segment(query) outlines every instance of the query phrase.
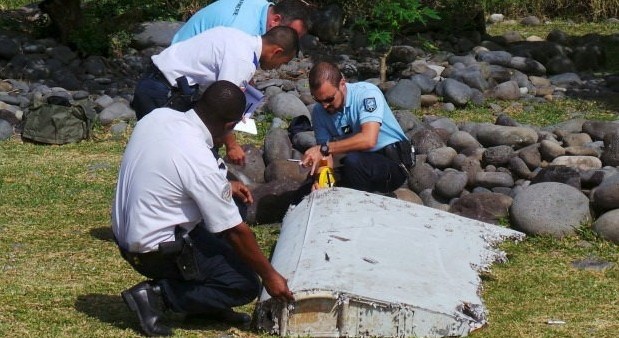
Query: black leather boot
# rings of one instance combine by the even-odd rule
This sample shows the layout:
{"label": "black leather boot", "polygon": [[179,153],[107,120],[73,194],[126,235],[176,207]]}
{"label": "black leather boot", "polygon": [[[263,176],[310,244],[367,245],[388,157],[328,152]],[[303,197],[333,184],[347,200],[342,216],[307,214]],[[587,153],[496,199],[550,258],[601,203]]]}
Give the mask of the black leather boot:
{"label": "black leather boot", "polygon": [[162,304],[161,294],[159,286],[147,281],[139,283],[132,287],[122,292],[121,295],[124,301],[131,310],[137,314],[143,332],[148,336],[170,336],[173,332],[171,328],[157,323],[162,315],[159,304]]}

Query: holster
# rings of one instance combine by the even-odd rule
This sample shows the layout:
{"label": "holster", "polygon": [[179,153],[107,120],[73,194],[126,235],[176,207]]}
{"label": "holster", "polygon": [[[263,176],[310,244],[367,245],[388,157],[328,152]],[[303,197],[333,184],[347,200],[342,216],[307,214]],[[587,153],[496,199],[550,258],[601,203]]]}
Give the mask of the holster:
{"label": "holster", "polygon": [[189,110],[193,108],[194,104],[194,96],[197,91],[197,86],[189,86],[187,78],[184,75],[176,79],[177,87],[172,87],[170,97],[167,102],[165,106],[175,110],[184,112]]}
{"label": "holster", "polygon": [[414,165],[415,157],[414,153],[414,149],[411,144],[409,140],[401,140],[403,141],[396,142],[386,146],[379,151],[381,153],[388,158],[397,163],[402,164],[408,171]]}
{"label": "holster", "polygon": [[188,231],[180,227],[176,227],[175,234],[175,241],[171,242],[163,242],[159,244],[158,250],[160,254],[165,256],[172,255],[176,256],[175,258],[175,262],[181,274],[185,280],[197,280],[200,275],[199,267],[196,256],[196,249]]}

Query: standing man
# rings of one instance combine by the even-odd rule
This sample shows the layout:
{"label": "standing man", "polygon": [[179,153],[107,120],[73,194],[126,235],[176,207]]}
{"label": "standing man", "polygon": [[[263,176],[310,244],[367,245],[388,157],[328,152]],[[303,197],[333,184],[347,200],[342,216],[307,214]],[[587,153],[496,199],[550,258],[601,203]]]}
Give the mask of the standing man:
{"label": "standing man", "polygon": [[[197,93],[200,85],[206,86],[217,80],[228,80],[240,86],[246,85],[251,79],[259,65],[263,69],[274,69],[291,60],[298,54],[298,36],[294,30],[285,26],[277,26],[261,36],[252,36],[235,28],[225,27],[217,27],[204,32],[192,38],[170,46],[157,55],[152,56],[152,64],[149,70],[137,83],[133,100],[131,104],[139,120],[155,108],[168,106],[176,110],[186,111],[192,107],[193,103],[192,97]],[[234,138],[234,134],[230,133],[224,140],[228,156],[233,163],[243,165],[245,154]]]}
{"label": "standing man", "polygon": [[226,81],[215,81],[204,93],[194,108],[185,113],[166,108],[157,109],[137,123],[126,148],[121,164],[112,213],[112,229],[123,258],[137,271],[151,280],[140,283],[122,292],[122,298],[131,310],[136,313],[143,331],[149,336],[173,334],[171,329],[158,323],[163,313],[159,303],[163,303],[163,307],[179,313],[201,315],[236,323],[247,323],[250,319],[248,315],[235,313],[231,308],[249,303],[258,295],[260,287],[259,275],[267,292],[275,298],[286,301],[294,300],[285,278],[274,269],[260,250],[251,230],[242,220],[233,197],[248,203],[252,202],[251,193],[242,183],[226,181],[226,165],[213,151],[213,139],[228,134],[241,119],[245,106],[245,96],[236,84]]}
{"label": "standing man", "polygon": [[312,168],[311,173],[313,175],[317,165],[325,156],[332,162],[331,155],[344,155],[341,161],[342,167],[341,177],[337,181],[340,185],[363,191],[389,193],[400,187],[408,176],[408,170],[412,164],[411,145],[394,116],[379,88],[367,82],[346,83],[339,69],[334,63],[320,62],[310,69],[309,84],[311,93],[317,102],[312,112],[312,119],[317,145],[308,149],[305,153],[301,165]]}
{"label": "standing man", "polygon": [[283,0],[274,4],[265,0],[219,0],[210,4],[194,14],[177,32],[172,40],[172,44],[185,40],[199,34],[205,30],[219,26],[224,26],[237,28],[251,35],[262,35],[275,26],[287,26],[293,28],[302,37],[307,31],[308,7],[304,2],[297,0]]}

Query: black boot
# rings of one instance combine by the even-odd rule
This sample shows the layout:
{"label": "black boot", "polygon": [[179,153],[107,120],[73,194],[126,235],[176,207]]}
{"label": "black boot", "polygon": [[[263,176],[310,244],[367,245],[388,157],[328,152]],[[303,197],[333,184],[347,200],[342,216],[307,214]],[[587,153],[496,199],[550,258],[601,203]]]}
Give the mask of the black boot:
{"label": "black boot", "polygon": [[139,283],[121,293],[122,298],[131,310],[137,314],[141,328],[147,336],[168,336],[172,335],[172,329],[166,326],[157,323],[162,315],[161,311],[158,305],[161,299],[161,293],[159,287],[149,281]]}

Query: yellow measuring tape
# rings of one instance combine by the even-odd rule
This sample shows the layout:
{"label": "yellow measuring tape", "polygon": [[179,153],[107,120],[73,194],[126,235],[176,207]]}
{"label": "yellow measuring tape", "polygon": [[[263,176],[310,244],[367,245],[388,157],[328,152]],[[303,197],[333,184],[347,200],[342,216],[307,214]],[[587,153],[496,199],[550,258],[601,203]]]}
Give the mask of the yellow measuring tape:
{"label": "yellow measuring tape", "polygon": [[335,183],[335,181],[334,172],[332,168],[326,166],[319,169],[318,182],[318,187],[321,188],[333,187]]}

